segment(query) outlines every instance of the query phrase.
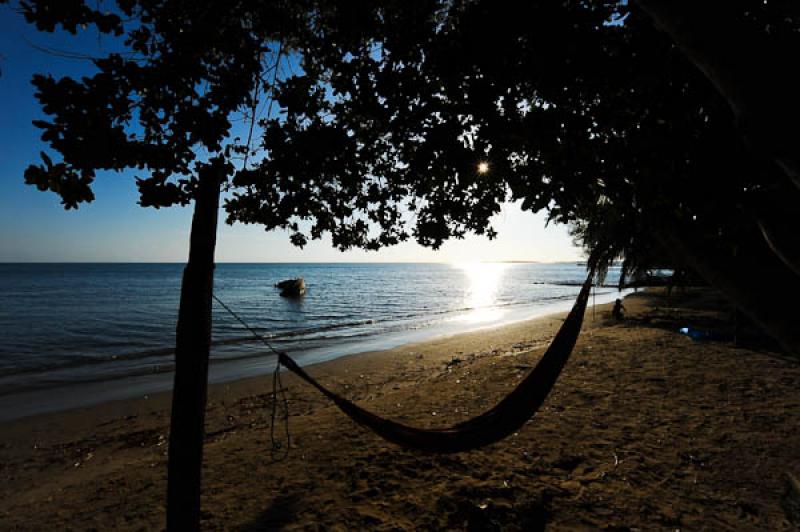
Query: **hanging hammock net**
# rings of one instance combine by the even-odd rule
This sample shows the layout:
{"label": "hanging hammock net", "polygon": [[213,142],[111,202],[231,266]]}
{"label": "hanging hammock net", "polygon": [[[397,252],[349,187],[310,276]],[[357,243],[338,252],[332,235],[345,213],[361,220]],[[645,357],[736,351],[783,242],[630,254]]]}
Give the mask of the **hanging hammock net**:
{"label": "hanging hammock net", "polygon": [[549,346],[537,364],[516,388],[489,410],[475,417],[446,428],[433,429],[412,427],[377,415],[359,406],[324,386],[302,368],[285,352],[277,352],[279,363],[323,394],[356,423],[370,430],[382,438],[409,449],[435,453],[451,453],[474,450],[499,441],[519,430],[539,409],[552,389],[572,352],[581,330],[583,319],[595,272],[595,262],[590,260],[590,271],[572,308]]}

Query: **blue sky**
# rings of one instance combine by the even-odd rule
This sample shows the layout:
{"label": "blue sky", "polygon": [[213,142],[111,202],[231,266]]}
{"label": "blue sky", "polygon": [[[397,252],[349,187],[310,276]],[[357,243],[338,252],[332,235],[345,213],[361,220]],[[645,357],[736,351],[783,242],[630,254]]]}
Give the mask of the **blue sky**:
{"label": "blue sky", "polygon": [[[100,175],[94,186],[96,200],[76,210],[64,211],[56,194],[42,192],[24,184],[23,173],[28,164],[39,160],[39,152],[46,149],[31,121],[43,117],[30,84],[31,76],[38,71],[56,76],[79,75],[92,67],[86,61],[59,57],[37,50],[36,46],[79,52],[97,48],[97,33],[90,30],[77,37],[39,34],[8,6],[0,6],[0,202],[0,262],[183,262],[187,256],[190,208],[144,209],[137,205],[138,196],[131,173]],[[407,243],[377,252],[352,251],[343,253],[332,248],[327,240],[312,242],[302,250],[291,245],[284,231],[266,233],[258,227],[221,225],[219,233],[217,259],[221,262],[351,262],[358,261],[425,262],[499,261],[506,260],[571,261],[582,255],[572,244],[564,226],[545,227],[544,214],[522,213],[517,205],[507,204],[495,222],[500,236],[493,241],[475,236],[447,243],[438,251],[426,249],[414,243]]]}

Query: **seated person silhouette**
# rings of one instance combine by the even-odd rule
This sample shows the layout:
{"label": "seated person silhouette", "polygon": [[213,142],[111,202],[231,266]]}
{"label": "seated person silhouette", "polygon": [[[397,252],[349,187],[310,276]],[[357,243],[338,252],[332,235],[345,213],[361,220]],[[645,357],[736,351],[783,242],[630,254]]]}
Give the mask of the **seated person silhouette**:
{"label": "seated person silhouette", "polygon": [[615,302],[613,308],[611,312],[612,317],[617,321],[622,321],[624,318],[624,312],[625,308],[622,303],[622,300],[618,298]]}

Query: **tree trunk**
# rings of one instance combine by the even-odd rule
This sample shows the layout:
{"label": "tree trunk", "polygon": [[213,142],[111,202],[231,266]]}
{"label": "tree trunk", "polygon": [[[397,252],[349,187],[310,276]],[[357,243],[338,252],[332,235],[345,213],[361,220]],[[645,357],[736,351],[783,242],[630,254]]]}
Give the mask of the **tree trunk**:
{"label": "tree trunk", "polygon": [[183,274],[176,340],[175,367],[169,449],[167,502],[167,530],[199,530],[200,512],[201,477],[207,386],[208,364],[211,339],[213,278],[220,184],[220,179],[210,167],[200,175],[191,229],[189,259]]}

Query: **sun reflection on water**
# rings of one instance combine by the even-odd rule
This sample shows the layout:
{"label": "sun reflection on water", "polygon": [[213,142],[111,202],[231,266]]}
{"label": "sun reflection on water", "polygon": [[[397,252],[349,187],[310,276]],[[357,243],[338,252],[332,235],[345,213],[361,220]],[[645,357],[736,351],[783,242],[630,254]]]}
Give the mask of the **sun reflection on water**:
{"label": "sun reflection on water", "polygon": [[462,270],[467,278],[468,284],[465,296],[464,307],[471,309],[466,315],[459,317],[459,321],[465,321],[474,323],[488,322],[498,320],[506,311],[496,307],[498,292],[506,270],[509,265],[504,263],[465,262],[454,264],[457,268]]}

